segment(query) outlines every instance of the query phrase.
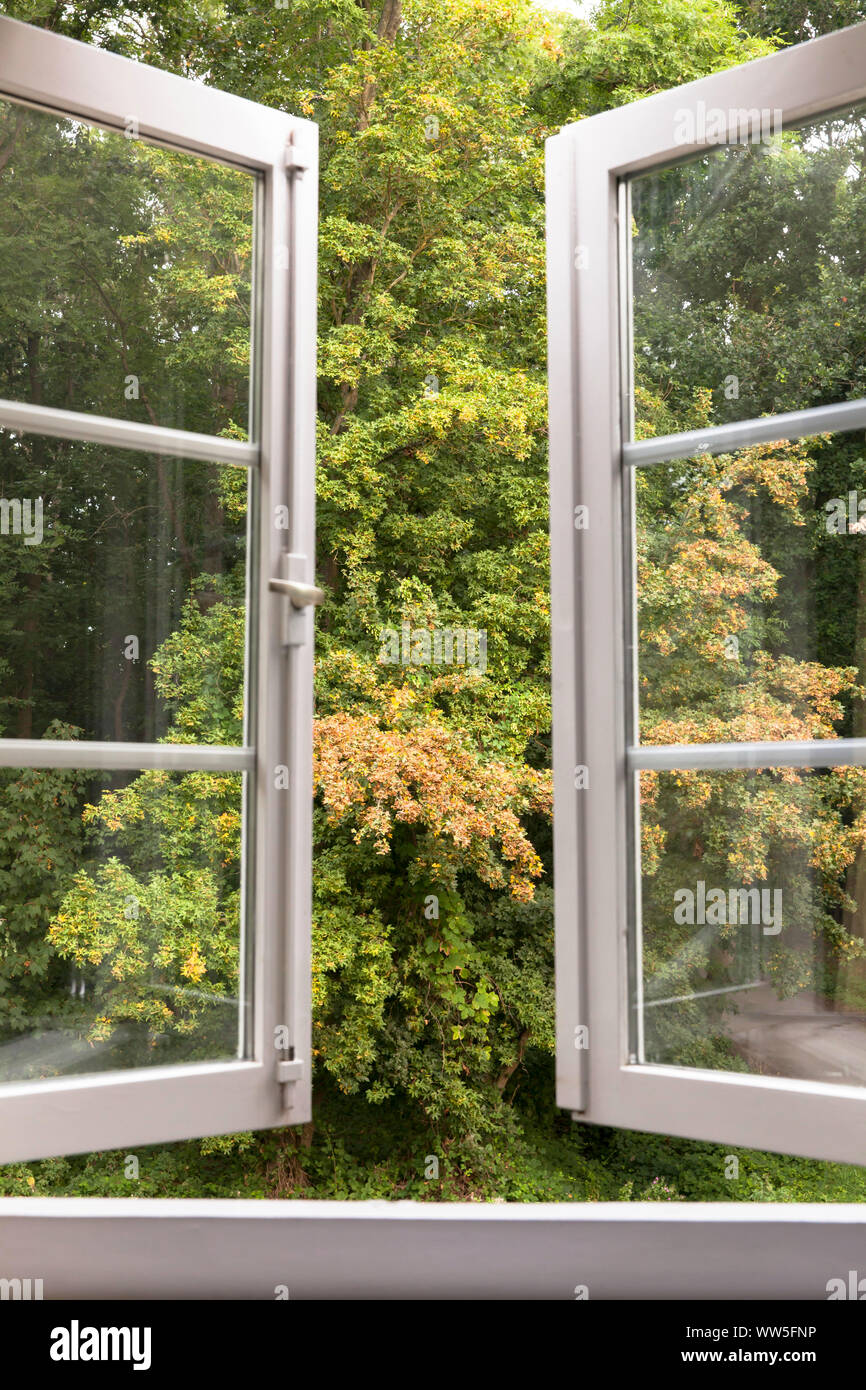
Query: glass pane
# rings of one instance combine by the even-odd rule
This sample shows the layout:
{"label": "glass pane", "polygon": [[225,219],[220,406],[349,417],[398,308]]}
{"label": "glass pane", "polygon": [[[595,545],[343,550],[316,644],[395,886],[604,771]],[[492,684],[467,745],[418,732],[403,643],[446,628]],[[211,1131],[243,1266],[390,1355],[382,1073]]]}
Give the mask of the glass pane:
{"label": "glass pane", "polygon": [[640,773],[642,886],[641,931],[635,999],[636,1049],[644,1062],[737,1071],[856,1085],[866,1084],[866,768],[819,770],[773,769],[719,772]]}
{"label": "glass pane", "polygon": [[[636,436],[641,438],[866,396],[864,249],[866,242],[866,108],[861,107],[776,134],[774,113],[764,112],[757,143],[714,147],[690,161],[640,175],[631,180]],[[714,112],[698,110],[691,122],[693,129],[712,142]]]}
{"label": "glass pane", "polygon": [[168,737],[178,741],[242,744],[242,723],[247,471],[32,436],[23,438],[0,432],[0,738],[81,738],[115,741],[155,741]]}
{"label": "glass pane", "polygon": [[0,101],[0,398],[105,415],[195,431],[246,436],[248,424],[254,176],[74,120]]}
{"label": "glass pane", "polygon": [[762,445],[715,457],[705,456],[635,470],[638,689],[641,742],[659,744],[866,737],[866,447],[860,432]]}
{"label": "glass pane", "polygon": [[2,768],[0,780],[0,1081],[238,1057],[242,1005],[239,981],[241,930],[240,877],[242,774],[151,771],[132,773]]}

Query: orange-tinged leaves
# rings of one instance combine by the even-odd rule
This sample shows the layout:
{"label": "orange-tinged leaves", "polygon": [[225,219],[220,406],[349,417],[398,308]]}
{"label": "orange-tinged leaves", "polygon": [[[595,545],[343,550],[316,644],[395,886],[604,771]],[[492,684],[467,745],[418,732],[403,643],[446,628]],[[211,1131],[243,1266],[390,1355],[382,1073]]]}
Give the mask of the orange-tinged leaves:
{"label": "orange-tinged leaves", "polygon": [[[317,721],[314,734],[314,773],[316,788],[333,822],[352,824],[355,841],[372,840],[377,854],[388,855],[397,825],[415,825],[437,838],[448,838],[481,880],[495,887],[507,886],[514,899],[527,902],[533,895],[533,882],[542,873],[542,865],[521,823],[520,816],[530,812],[551,813],[550,775],[526,768],[514,769],[499,761],[484,761],[445,727],[432,723],[406,729],[382,728],[372,716],[339,714]],[[495,856],[496,850],[511,867],[507,877]]]}

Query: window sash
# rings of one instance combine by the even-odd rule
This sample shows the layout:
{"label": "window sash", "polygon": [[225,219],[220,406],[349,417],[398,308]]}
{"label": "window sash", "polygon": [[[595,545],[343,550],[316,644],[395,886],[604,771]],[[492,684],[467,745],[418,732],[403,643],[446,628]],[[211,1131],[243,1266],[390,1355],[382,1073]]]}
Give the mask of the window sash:
{"label": "window sash", "polygon": [[[631,495],[635,467],[694,452],[704,442],[712,453],[750,442],[860,426],[866,417],[863,401],[717,427],[698,434],[632,442],[629,281],[627,176],[672,163],[703,149],[676,140],[677,112],[699,101],[730,114],[760,106],[782,111],[784,128],[866,99],[866,23],[567,127],[547,143],[548,334],[549,356],[555,901],[558,1104],[587,1121],[843,1161],[862,1162],[866,1088],[634,1063],[629,1050],[630,954],[628,924],[631,903],[639,902],[635,855],[637,816],[634,769],[646,766],[742,766],[843,764],[866,765],[863,740],[832,740],[824,744],[721,745],[672,750],[629,746],[627,732],[634,719],[634,622],[626,598],[633,582]],[[575,507],[588,508],[589,529],[575,530]],[[589,785],[577,788],[576,769],[588,767]]]}
{"label": "window sash", "polygon": [[[0,1085],[0,1162],[156,1142],[306,1121],[310,1115],[310,955],[312,752],[312,613],[306,608],[294,623],[291,647],[283,645],[285,596],[269,592],[268,582],[291,566],[293,579],[313,583],[314,525],[317,130],[315,124],[0,16],[0,95],[121,131],[132,114],[142,138],[247,169],[259,175],[254,319],[260,323],[255,357],[254,444],[13,402],[0,402],[0,426],[256,470],[258,499],[248,525],[247,679],[247,746],[231,748],[165,744],[0,739],[0,766],[243,770],[246,774],[245,812],[256,833],[245,840],[242,891],[252,938],[249,1060],[132,1069]],[[289,790],[276,789],[274,768],[289,767]],[[288,1028],[289,1050],[275,1052],[275,1029]],[[289,508],[289,530],[276,530],[275,507]]]}

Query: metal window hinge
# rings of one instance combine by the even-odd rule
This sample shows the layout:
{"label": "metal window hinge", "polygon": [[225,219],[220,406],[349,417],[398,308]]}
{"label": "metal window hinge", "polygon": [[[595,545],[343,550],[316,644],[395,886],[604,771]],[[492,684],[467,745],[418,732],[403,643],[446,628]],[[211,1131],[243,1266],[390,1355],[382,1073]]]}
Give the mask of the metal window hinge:
{"label": "metal window hinge", "polygon": [[282,642],[285,646],[301,646],[310,640],[312,629],[306,610],[322,603],[325,596],[322,590],[307,582],[303,578],[308,569],[307,557],[301,554],[284,553],[281,558],[282,575],[269,579],[269,590],[287,597],[283,619]]}
{"label": "metal window hinge", "polygon": [[287,173],[291,176],[302,176],[305,170],[309,168],[309,164],[307,159],[294,143],[290,141],[286,147],[285,165]]}

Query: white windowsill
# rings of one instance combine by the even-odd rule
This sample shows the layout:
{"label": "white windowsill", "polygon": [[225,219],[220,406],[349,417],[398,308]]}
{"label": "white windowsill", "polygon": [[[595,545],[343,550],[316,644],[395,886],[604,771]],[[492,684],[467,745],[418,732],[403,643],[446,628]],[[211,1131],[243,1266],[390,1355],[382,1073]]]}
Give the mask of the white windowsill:
{"label": "white windowsill", "polygon": [[0,1198],[0,1276],[42,1278],[45,1299],[274,1299],[277,1286],[287,1286],[290,1299],[414,1298],[575,1299],[575,1286],[586,1285],[590,1299],[779,1299],[826,1300],[826,1282],[862,1265],[866,1222],[866,1206],[850,1204],[697,1204],[627,1203],[521,1204],[59,1198]]}

